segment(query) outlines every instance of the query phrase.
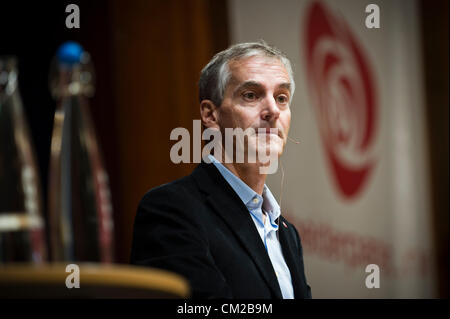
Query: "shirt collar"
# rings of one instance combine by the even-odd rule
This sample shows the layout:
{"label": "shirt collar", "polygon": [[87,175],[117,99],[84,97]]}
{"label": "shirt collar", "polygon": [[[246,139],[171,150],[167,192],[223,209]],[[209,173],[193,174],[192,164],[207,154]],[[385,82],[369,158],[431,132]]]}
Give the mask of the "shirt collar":
{"label": "shirt collar", "polygon": [[[275,198],[268,187],[264,185],[262,196],[257,193],[246,184],[229,170],[212,155],[208,155],[209,160],[214,164],[224,178],[240,198],[247,208],[251,209],[260,208],[261,204],[263,210],[268,213],[270,221],[274,227],[275,220],[280,216],[280,208]],[[258,202],[254,204],[253,199],[257,198]]]}
{"label": "shirt collar", "polygon": [[235,175],[221,163],[212,155],[208,155],[208,157],[213,164],[214,164],[221,174],[230,185],[240,198],[246,206],[255,196],[261,196],[252,189],[239,178]]}
{"label": "shirt collar", "polygon": [[280,215],[281,214],[280,207],[277,202],[275,198],[268,187],[264,184],[263,195],[263,200],[264,198],[263,205],[263,209],[271,216],[271,220],[276,220]]}

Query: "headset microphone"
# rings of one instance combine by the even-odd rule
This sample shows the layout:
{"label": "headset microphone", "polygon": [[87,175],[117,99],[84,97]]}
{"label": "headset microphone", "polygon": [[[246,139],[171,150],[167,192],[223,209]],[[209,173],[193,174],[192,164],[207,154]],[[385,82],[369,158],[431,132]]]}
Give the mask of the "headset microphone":
{"label": "headset microphone", "polygon": [[292,138],[288,136],[286,137],[291,141],[296,144],[300,144],[300,141],[295,140]]}
{"label": "headset microphone", "polygon": [[[280,195],[279,200],[280,212],[281,210],[283,189],[284,179],[284,168],[282,163],[280,159],[280,165],[282,173],[281,180]],[[286,137],[292,142],[296,144],[300,144],[300,141],[295,140],[292,138],[288,136]],[[277,237],[279,240],[279,228],[281,216],[281,213],[277,223],[278,225]]]}

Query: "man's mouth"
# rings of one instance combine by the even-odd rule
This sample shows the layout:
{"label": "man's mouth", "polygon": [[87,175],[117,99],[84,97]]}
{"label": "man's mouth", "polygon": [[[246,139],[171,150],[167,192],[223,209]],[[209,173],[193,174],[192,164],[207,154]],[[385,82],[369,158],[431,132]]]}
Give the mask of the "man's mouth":
{"label": "man's mouth", "polygon": [[257,128],[255,134],[258,135],[266,135],[266,136],[271,134],[272,135],[278,136],[278,137],[282,138],[282,134],[281,130],[280,130],[276,128]]}

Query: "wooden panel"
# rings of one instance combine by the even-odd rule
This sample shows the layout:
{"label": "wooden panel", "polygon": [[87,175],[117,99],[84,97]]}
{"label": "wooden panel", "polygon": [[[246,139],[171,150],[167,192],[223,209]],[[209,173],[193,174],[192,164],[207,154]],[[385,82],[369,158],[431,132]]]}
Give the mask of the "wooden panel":
{"label": "wooden panel", "polygon": [[422,28],[423,36],[425,67],[426,103],[430,152],[432,195],[434,221],[435,245],[437,256],[437,266],[440,298],[448,298],[449,294],[448,278],[449,260],[449,199],[448,195],[449,183],[449,95],[448,91],[449,79],[449,66],[448,62],[449,46],[449,4],[448,0],[440,1],[428,1],[422,0],[421,5]]}
{"label": "wooden panel", "polygon": [[[215,43],[225,43],[213,39],[211,20],[215,18],[209,13],[211,9],[209,2],[204,0],[182,1],[123,1],[115,0],[112,6],[112,11],[113,91],[116,107],[117,164],[119,177],[119,184],[115,196],[119,196],[117,209],[121,211],[116,220],[117,238],[121,241],[118,261],[128,262],[134,217],[138,203],[146,191],[153,187],[174,180],[190,173],[195,166],[194,164],[173,164],[170,159],[170,149],[174,142],[169,139],[171,129],[178,127],[184,127],[192,131],[192,119],[199,119],[199,110],[197,82],[200,71],[212,56],[215,50]],[[226,15],[226,11],[222,11],[219,15]]]}

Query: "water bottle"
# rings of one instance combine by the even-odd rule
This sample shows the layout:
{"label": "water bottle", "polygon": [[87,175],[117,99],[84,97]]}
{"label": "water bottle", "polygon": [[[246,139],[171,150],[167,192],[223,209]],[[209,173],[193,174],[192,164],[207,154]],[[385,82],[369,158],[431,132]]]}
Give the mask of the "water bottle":
{"label": "water bottle", "polygon": [[67,42],[60,46],[52,63],[50,74],[50,90],[57,103],[52,136],[49,175],[49,201],[51,261],[83,261],[109,263],[113,261],[113,225],[108,176],[104,168],[102,157],[91,118],[88,99],[94,94],[94,71],[89,55],[77,42]]}
{"label": "water bottle", "polygon": [[0,56],[0,263],[19,262],[41,263],[47,260],[47,252],[45,240],[45,224],[42,214],[41,187],[37,165],[28,127],[24,114],[18,87],[18,79],[17,63],[15,57]]}

